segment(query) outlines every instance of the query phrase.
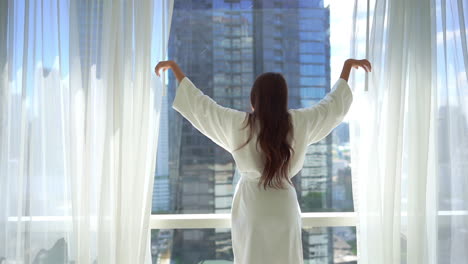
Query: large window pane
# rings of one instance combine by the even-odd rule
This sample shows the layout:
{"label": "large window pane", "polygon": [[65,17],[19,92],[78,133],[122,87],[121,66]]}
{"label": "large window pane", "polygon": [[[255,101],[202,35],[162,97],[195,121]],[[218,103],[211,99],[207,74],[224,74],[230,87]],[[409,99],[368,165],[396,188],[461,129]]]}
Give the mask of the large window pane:
{"label": "large window pane", "polygon": [[[258,74],[268,71],[282,72],[288,81],[290,108],[308,107],[316,103],[328,93],[338,76],[331,78],[329,28],[330,12],[321,1],[294,6],[290,1],[276,1],[273,6],[266,5],[258,9],[255,1],[243,1],[237,3],[221,0],[211,0],[209,5],[193,0],[175,0],[169,47],[169,58],[178,62],[184,71],[201,90],[222,105],[244,111],[251,111],[249,97],[252,84]],[[169,85],[169,95],[163,105],[154,190],[153,213],[214,213],[229,212],[233,193],[238,177],[233,157],[196,130],[191,124],[171,108],[177,83],[171,74]],[[352,205],[348,126],[344,123],[325,139],[309,147],[303,170],[293,178],[303,212],[324,211],[353,211]],[[314,32],[310,30],[320,25],[320,31]]]}
{"label": "large window pane", "polygon": [[[249,97],[251,87],[256,76],[267,71],[282,72],[288,82],[290,108],[309,107],[325,96],[338,78],[337,74],[331,75],[331,48],[342,47],[340,43],[330,43],[331,25],[329,8],[324,6],[322,1],[299,0],[294,3],[286,0],[268,1],[243,0],[239,1],[215,0],[204,1],[192,0],[175,0],[169,47],[169,59],[176,61],[195,84],[206,94],[222,105],[244,111],[251,111]],[[230,213],[232,197],[239,176],[232,156],[196,130],[191,124],[171,108],[177,83],[171,74],[169,80],[168,95],[161,111],[161,123],[154,190],[153,214],[168,213],[182,214],[193,213]],[[298,194],[298,199],[303,212],[353,211],[350,165],[348,125],[344,123],[334,130],[327,138],[309,147],[302,171],[292,179]],[[198,260],[224,259],[232,250],[230,242],[230,230],[201,230],[203,239],[199,240],[200,232],[181,236],[176,229],[172,246],[181,254],[196,254],[187,252],[195,251],[205,257]],[[331,247],[327,246],[326,258],[315,257],[311,263],[328,263],[333,252]],[[324,232],[324,240],[333,241],[333,233]],[[223,248],[222,253],[217,252],[218,247]],[[309,241],[309,237],[303,237],[303,241]]]}
{"label": "large window pane", "polygon": [[[191,264],[207,263],[226,264],[233,263],[233,256],[231,244],[231,235],[229,229],[164,229],[162,230],[152,230],[151,237],[151,248],[153,263],[158,264],[162,263]],[[336,227],[332,228],[313,228],[303,229],[302,235],[303,239],[303,243],[304,263],[308,264],[317,263],[343,263],[350,264],[357,263],[356,230],[354,227]],[[183,239],[184,243],[184,247],[175,247],[174,245]]]}

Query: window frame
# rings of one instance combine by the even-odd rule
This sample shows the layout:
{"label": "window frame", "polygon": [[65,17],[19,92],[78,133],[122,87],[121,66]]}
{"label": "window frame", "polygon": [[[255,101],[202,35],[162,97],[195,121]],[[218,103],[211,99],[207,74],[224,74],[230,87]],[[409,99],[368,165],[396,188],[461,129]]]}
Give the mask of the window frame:
{"label": "window frame", "polygon": [[[151,214],[149,228],[151,229],[201,229],[224,228],[231,228],[230,221],[230,213],[222,213],[218,214],[212,213],[214,214]],[[308,212],[306,213],[301,213],[302,228],[325,227],[358,227],[358,212]],[[468,210],[437,210],[437,217],[444,219],[447,217],[454,217],[459,216],[463,217],[468,216]],[[407,216],[404,212],[400,216]],[[11,222],[13,219],[9,219]]]}
{"label": "window frame", "polygon": [[[150,218],[150,229],[201,229],[224,228],[231,228],[230,215],[229,213],[222,213],[216,214],[152,214]],[[357,226],[357,212],[309,212],[307,213],[301,213],[302,228],[323,227]]]}

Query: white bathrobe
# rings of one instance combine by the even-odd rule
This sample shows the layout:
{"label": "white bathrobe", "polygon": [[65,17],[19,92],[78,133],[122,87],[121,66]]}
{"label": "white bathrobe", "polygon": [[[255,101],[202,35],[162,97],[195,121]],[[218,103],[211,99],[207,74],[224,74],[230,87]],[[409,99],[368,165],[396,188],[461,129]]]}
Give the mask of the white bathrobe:
{"label": "white bathrobe", "polygon": [[[203,94],[186,76],[178,86],[172,107],[188,120],[195,127],[214,142],[232,154],[241,177],[235,189],[232,205],[231,216],[231,229],[234,258],[234,264],[303,264],[303,256],[301,234],[301,212],[294,187],[286,183],[287,188],[282,190],[270,188],[266,190],[257,188],[257,183],[261,176],[263,166],[260,154],[255,147],[257,131],[248,144],[237,151],[232,151],[247,140],[249,128],[241,129],[245,124],[244,120],[247,113],[218,105],[215,101],[208,96]],[[344,118],[352,102],[352,93],[348,83],[340,77],[336,82],[330,93],[318,103],[307,108],[289,110],[292,117],[294,131],[291,145],[295,152],[291,160],[290,179],[302,169],[307,146],[319,141],[328,135]]]}

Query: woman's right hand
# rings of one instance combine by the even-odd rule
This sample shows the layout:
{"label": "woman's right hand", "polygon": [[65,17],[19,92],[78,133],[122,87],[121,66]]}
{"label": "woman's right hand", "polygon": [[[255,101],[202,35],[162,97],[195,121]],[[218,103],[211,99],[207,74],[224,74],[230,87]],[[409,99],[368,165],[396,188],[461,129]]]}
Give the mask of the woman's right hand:
{"label": "woman's right hand", "polygon": [[340,77],[341,78],[347,81],[348,81],[349,75],[352,67],[353,68],[358,69],[359,67],[363,68],[366,72],[371,72],[372,68],[371,63],[366,59],[359,60],[353,59],[347,59],[344,63],[342,71]]}
{"label": "woman's right hand", "polygon": [[155,72],[157,76],[160,76],[160,70],[165,71],[168,69],[172,69],[173,72],[176,78],[179,82],[181,82],[185,76],[185,75],[181,69],[179,67],[175,61],[169,60],[167,61],[160,61],[155,67]]}
{"label": "woman's right hand", "polygon": [[155,72],[157,76],[160,76],[160,70],[165,71],[168,69],[172,69],[175,63],[174,61],[167,60],[169,61],[161,61],[157,64],[155,68]]}
{"label": "woman's right hand", "polygon": [[349,63],[353,68],[357,69],[360,67],[369,72],[371,71],[371,64],[367,59],[357,60],[353,59],[349,59],[344,63]]}

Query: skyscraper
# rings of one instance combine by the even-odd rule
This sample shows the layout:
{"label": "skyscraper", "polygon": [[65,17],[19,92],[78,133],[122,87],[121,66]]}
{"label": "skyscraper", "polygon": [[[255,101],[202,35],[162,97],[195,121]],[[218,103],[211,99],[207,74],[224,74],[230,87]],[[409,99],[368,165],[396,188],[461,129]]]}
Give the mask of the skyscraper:
{"label": "skyscraper", "polygon": [[[99,54],[101,42],[103,17],[103,8],[104,2],[101,0],[97,1],[79,1],[75,2],[79,26],[78,25],[79,42],[80,62],[81,66],[82,80],[88,80],[88,76],[93,65],[99,66],[99,62],[100,58]],[[96,67],[96,74],[100,75],[100,67]],[[82,85],[86,87],[89,83],[85,82]]]}
{"label": "skyscraper", "polygon": [[154,195],[152,201],[152,213],[158,213],[169,212],[171,207],[171,194],[170,190],[169,167],[169,142],[168,138],[169,134],[168,117],[168,112],[169,108],[168,104],[167,97],[162,98],[160,117],[157,157],[156,162],[156,170],[154,180],[153,193],[158,195]]}

